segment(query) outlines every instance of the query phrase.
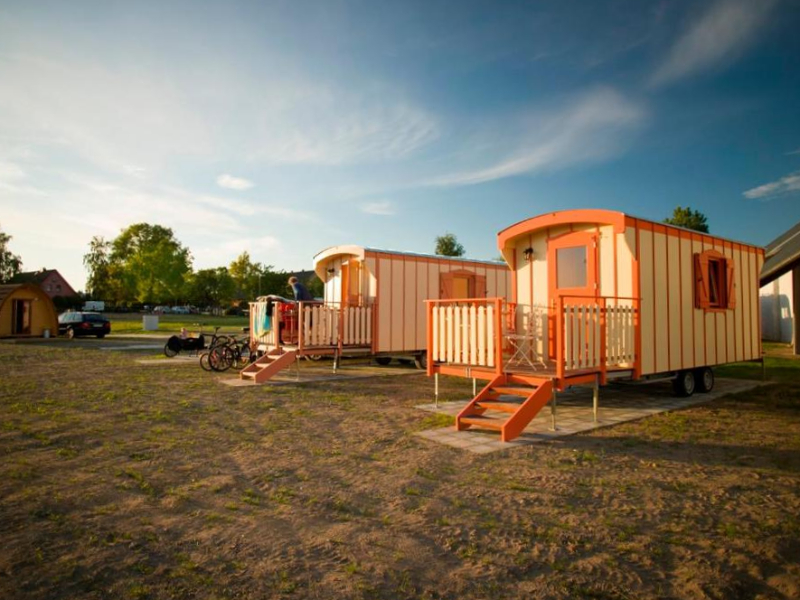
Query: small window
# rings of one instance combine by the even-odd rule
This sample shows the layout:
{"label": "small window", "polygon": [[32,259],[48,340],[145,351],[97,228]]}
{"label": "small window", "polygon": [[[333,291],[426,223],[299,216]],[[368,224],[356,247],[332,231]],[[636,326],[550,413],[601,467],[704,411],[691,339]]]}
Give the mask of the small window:
{"label": "small window", "polygon": [[556,251],[557,274],[556,272],[557,286],[559,289],[582,288],[587,286],[587,246],[576,246],[574,247],[558,248]]}
{"label": "small window", "polygon": [[720,260],[716,259],[710,259],[708,265],[709,301],[709,307],[714,308],[720,308],[724,307],[723,291],[725,288],[724,275],[724,271]]}
{"label": "small window", "polygon": [[466,277],[453,277],[453,290],[452,299],[463,299],[472,297],[470,290],[470,279]]}
{"label": "small window", "polygon": [[722,310],[735,308],[735,294],[734,267],[733,260],[714,250],[709,250],[695,255],[695,307],[707,310]]}

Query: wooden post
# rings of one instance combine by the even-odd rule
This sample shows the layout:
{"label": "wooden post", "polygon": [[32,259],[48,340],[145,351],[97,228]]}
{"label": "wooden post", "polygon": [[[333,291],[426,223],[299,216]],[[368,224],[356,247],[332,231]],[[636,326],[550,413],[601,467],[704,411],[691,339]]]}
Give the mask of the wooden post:
{"label": "wooden post", "polygon": [[435,391],[435,405],[438,409],[439,389],[439,373],[437,372],[434,376],[435,388],[434,393]]}
{"label": "wooden post", "polygon": [[559,296],[556,303],[556,329],[553,333],[555,338],[556,354],[556,370],[559,383],[563,380],[565,367],[564,363],[565,359],[564,346],[563,297]]}
{"label": "wooden post", "polygon": [[557,391],[554,387],[552,394],[552,398],[550,403],[551,405],[551,431],[557,431],[556,421],[557,403]]}
{"label": "wooden post", "polygon": [[792,304],[793,324],[793,332],[792,337],[793,353],[800,356],[800,264],[792,269],[792,282],[793,300]]}
{"label": "wooden post", "polygon": [[[433,322],[434,303],[430,300],[426,300],[427,317],[427,321],[426,325],[427,329],[426,333],[427,335],[427,363],[426,367],[428,376],[433,375],[433,364],[435,359],[437,358],[434,353],[433,344],[434,337]],[[435,335],[439,335],[437,331]]]}
{"label": "wooden post", "polygon": [[593,387],[593,419],[594,423],[598,423],[599,397],[599,379],[596,375]]}
{"label": "wooden post", "polygon": [[503,374],[503,325],[502,304],[503,300],[500,298],[495,298],[495,310],[496,308],[495,321],[496,333],[495,338],[496,344],[495,351],[496,355],[495,364],[495,371],[498,376]]}

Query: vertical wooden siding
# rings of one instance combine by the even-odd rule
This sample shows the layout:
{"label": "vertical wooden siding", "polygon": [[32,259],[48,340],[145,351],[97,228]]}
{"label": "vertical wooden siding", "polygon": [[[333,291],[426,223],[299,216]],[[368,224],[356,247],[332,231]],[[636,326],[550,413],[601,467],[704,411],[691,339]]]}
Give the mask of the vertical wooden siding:
{"label": "vertical wooden siding", "polygon": [[[684,232],[668,231],[661,225],[636,220],[640,242],[640,277],[642,308],[642,371],[644,375],[760,358],[759,311],[756,295],[758,291],[757,281],[763,256],[754,248],[708,236]],[[720,252],[734,262],[736,306],[730,310],[706,311],[694,307],[694,254],[714,249]]]}

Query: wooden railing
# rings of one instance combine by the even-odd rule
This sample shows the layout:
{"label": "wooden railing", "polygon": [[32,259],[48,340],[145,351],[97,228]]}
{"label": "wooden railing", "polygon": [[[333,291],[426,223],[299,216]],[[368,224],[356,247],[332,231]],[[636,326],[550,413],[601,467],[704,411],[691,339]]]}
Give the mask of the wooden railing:
{"label": "wooden railing", "polygon": [[499,299],[427,300],[428,322],[428,347],[429,365],[442,364],[483,368],[500,374],[518,369],[548,370],[554,368],[559,378],[582,371],[600,372],[604,380],[607,369],[634,368],[639,352],[637,345],[637,329],[639,325],[639,300],[631,298],[602,297],[594,298],[560,296],[552,307],[518,305]]}
{"label": "wooden railing", "polygon": [[634,368],[638,352],[636,346],[636,331],[639,326],[639,300],[634,298],[604,297],[595,298],[560,296],[556,302],[556,368],[559,379],[574,371],[599,371],[604,377],[608,368]]}
{"label": "wooden railing", "polygon": [[498,374],[502,374],[502,334],[504,330],[504,301],[500,297],[489,299],[437,300],[426,301],[428,313],[428,347],[429,365],[434,362],[480,366],[494,369]]}
{"label": "wooden railing", "polygon": [[[251,338],[253,342],[274,346],[285,345],[296,346],[301,351],[315,348],[348,347],[368,347],[372,344],[375,312],[373,305],[355,306],[324,302],[309,302],[289,303],[276,300],[269,302],[255,302],[250,304],[251,324]],[[270,329],[265,331],[257,326],[257,322],[264,319],[264,312],[268,309],[270,313]]]}

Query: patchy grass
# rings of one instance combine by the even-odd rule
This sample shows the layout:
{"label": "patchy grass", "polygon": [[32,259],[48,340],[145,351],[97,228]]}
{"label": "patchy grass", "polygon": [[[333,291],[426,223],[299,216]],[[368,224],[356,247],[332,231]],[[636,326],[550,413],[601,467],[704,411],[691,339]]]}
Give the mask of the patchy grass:
{"label": "patchy grass", "polygon": [[[75,597],[164,598],[522,598],[800,598],[800,362],[779,353],[767,359],[768,374],[776,383],[704,405],[542,445],[515,448],[488,456],[476,456],[415,437],[420,429],[452,425],[452,419],[413,409],[432,398],[432,381],[418,376],[299,386],[230,388],[195,368],[149,368],[136,365],[130,356],[79,349],[0,344],[0,501],[4,539],[0,562],[0,597],[66,600]],[[462,400],[471,394],[471,381],[442,377],[441,400]],[[752,377],[761,365],[744,364],[721,368],[717,375]]]}
{"label": "patchy grass", "polygon": [[[241,328],[249,326],[249,319],[245,317],[198,315],[159,315],[159,332],[172,333],[179,333],[184,326],[190,333],[197,334],[202,330],[204,334],[212,334],[215,327],[220,327],[220,333],[241,333]],[[112,334],[124,334],[153,333],[144,331],[142,327],[142,320],[143,314],[115,313],[107,313],[107,317],[111,322]]]}

